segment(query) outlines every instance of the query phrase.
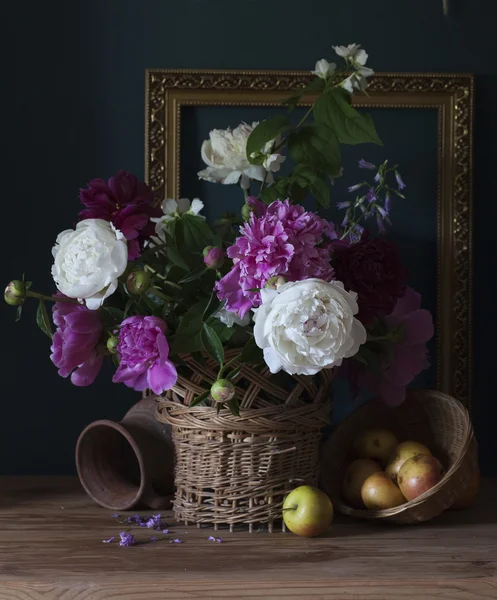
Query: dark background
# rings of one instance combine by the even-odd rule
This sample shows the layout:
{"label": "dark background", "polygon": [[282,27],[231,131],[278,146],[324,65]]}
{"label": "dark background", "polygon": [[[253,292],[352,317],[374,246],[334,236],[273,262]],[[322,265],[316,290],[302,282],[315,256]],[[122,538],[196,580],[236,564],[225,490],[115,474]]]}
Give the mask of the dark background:
{"label": "dark background", "polygon": [[[276,0],[184,0],[175,3],[162,0],[90,0],[66,2],[52,0],[44,3],[29,1],[10,3],[3,9],[3,127],[4,165],[2,193],[2,279],[6,282],[23,274],[36,282],[36,289],[51,291],[51,249],[57,233],[73,224],[78,207],[78,189],[94,177],[108,177],[121,168],[143,177],[144,151],[144,72],[146,68],[311,69],[318,58],[331,56],[331,44],[361,43],[368,50],[370,63],[377,71],[470,72],[476,74],[475,257],[475,419],[484,473],[497,473],[497,412],[495,355],[497,251],[493,240],[496,215],[495,167],[497,156],[497,6],[493,0],[450,0],[450,18],[443,18],[441,0],[356,0],[352,2]],[[0,422],[0,472],[23,474],[73,473],[73,451],[78,434],[86,424],[98,418],[120,418],[138,395],[122,386],[113,385],[104,372],[92,388],[77,388],[59,377],[49,358],[48,339],[34,326],[34,307],[27,307],[22,321],[14,325],[14,310],[4,306],[0,312],[2,328],[2,408]],[[407,141],[419,152],[419,138]]]}

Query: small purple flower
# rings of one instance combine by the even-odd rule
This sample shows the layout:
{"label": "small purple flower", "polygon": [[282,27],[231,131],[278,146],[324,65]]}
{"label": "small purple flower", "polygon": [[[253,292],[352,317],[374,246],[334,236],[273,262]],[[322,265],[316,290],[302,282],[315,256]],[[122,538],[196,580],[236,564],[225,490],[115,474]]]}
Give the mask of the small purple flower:
{"label": "small purple flower", "polygon": [[342,227],[346,227],[348,223],[349,220],[347,215],[346,214],[341,224]]}
{"label": "small purple flower", "polygon": [[106,543],[107,544],[112,542],[115,538],[115,536],[113,536],[107,539],[103,540],[102,539],[102,543]]}
{"label": "small purple flower", "polygon": [[387,192],[385,196],[385,210],[387,214],[390,214],[391,202],[391,196],[389,192]]}
{"label": "small purple flower", "polygon": [[218,538],[212,537],[214,536],[209,536],[208,539],[208,541],[213,541],[219,543],[220,543],[224,540],[220,537]]}
{"label": "small purple flower", "polygon": [[345,201],[343,202],[338,202],[337,205],[336,205],[339,210],[342,210],[350,207],[350,203],[349,201]]}
{"label": "small purple flower", "polygon": [[167,529],[165,529],[161,532],[164,534],[168,534],[169,532],[169,530]]}
{"label": "small purple flower", "polygon": [[145,524],[147,528],[149,528],[160,529],[161,525],[161,521],[162,515],[160,514],[156,514],[147,520]]}
{"label": "small purple flower", "polygon": [[348,187],[348,192],[350,193],[354,192],[359,189],[364,185],[363,183],[359,183]]}
{"label": "small purple flower", "polygon": [[401,190],[405,188],[406,186],[401,177],[399,172],[396,169],[395,174],[396,180],[398,185],[398,189]]}
{"label": "small purple flower", "polygon": [[121,532],[120,535],[121,540],[120,541],[120,546],[131,546],[135,544],[136,542],[135,538],[132,534],[125,532]]}
{"label": "small purple flower", "polygon": [[358,162],[359,168],[373,170],[377,167],[372,163],[368,162],[361,158]]}
{"label": "small purple flower", "polygon": [[380,172],[378,171],[374,178],[374,181],[378,183],[380,180]]}
{"label": "small purple flower", "polygon": [[171,541],[168,543],[173,543],[178,544],[183,543],[183,541],[177,538],[173,540],[169,540]]}
{"label": "small purple flower", "polygon": [[111,516],[111,518],[119,518],[120,515],[116,513],[113,513]]}
{"label": "small purple flower", "polygon": [[379,233],[383,235],[386,231],[386,229],[384,225],[383,219],[382,219],[380,214],[377,214],[377,225]]}
{"label": "small purple flower", "polygon": [[150,539],[151,542],[155,542],[159,539],[155,536],[151,536]]}
{"label": "small purple flower", "polygon": [[374,188],[370,188],[367,194],[366,195],[366,199],[371,205],[371,203],[376,201],[377,200]]}
{"label": "small purple flower", "polygon": [[120,361],[119,365],[113,377],[113,383],[121,382],[138,392],[150,388],[156,395],[168,390],[177,382],[177,373],[174,364],[168,359],[169,347],[165,334],[167,326],[163,320],[154,316],[144,316],[138,315],[126,318],[121,324],[117,351]]}

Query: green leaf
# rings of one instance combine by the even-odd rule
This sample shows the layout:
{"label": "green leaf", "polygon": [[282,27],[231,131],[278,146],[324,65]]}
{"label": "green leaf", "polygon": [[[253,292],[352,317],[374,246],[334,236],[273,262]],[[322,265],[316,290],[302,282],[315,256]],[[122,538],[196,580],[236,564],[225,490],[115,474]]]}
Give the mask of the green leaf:
{"label": "green leaf", "polygon": [[128,315],[130,310],[134,303],[134,298],[130,297],[127,301],[125,307],[123,315],[123,321]]}
{"label": "green leaf", "polygon": [[180,284],[187,283],[198,279],[208,271],[207,267],[201,267],[192,271],[187,275],[182,278],[177,282]]}
{"label": "green leaf", "polygon": [[237,399],[236,398],[232,398],[226,405],[230,408],[232,414],[238,417],[240,416],[239,404]]}
{"label": "green leaf", "polygon": [[198,396],[191,402],[190,407],[194,407],[205,401],[209,396],[210,392],[210,390],[208,390]]}
{"label": "green leaf", "polygon": [[47,311],[44,301],[40,298],[36,318],[36,322],[39,328],[51,339],[53,338],[53,334],[51,329],[51,325]]}
{"label": "green leaf", "polygon": [[263,362],[263,356],[262,351],[257,345],[253,336],[245,345],[243,349],[239,360],[243,363],[255,364],[259,364]]}
{"label": "green leaf", "polygon": [[205,323],[203,323],[200,335],[201,337],[202,344],[207,353],[218,362],[218,364],[222,365],[224,361],[224,350],[222,343],[214,329]]}
{"label": "green leaf", "polygon": [[262,191],[261,198],[263,202],[267,205],[269,205],[280,197],[280,193],[277,183],[267,187]]}
{"label": "green leaf", "polygon": [[263,157],[251,158],[252,153],[260,154],[264,148],[266,144],[285,132],[290,127],[290,122],[288,118],[282,115],[276,115],[276,117],[260,122],[251,133],[247,141],[246,152],[248,161],[252,164],[261,164],[263,160]]}
{"label": "green leaf", "polygon": [[290,113],[297,105],[300,101],[302,96],[308,93],[315,92],[319,92],[323,90],[325,83],[322,78],[316,77],[306,86],[301,89],[298,93],[284,100],[283,100],[282,104],[287,105]]}
{"label": "green leaf", "polygon": [[216,293],[213,291],[205,308],[202,315],[202,320],[205,321],[219,308],[220,302],[217,297]]}
{"label": "green leaf", "polygon": [[16,314],[15,322],[17,322],[21,319],[22,313],[22,304],[17,307]]}
{"label": "green leaf", "polygon": [[330,191],[328,186],[323,180],[316,179],[311,186],[311,191],[317,202],[320,207],[326,208],[330,206]]}
{"label": "green leaf", "polygon": [[113,326],[116,322],[120,324],[124,319],[124,313],[122,310],[112,307],[102,307],[103,318],[105,322]]}
{"label": "green leaf", "polygon": [[378,145],[383,145],[377,133],[372,119],[370,115],[361,113],[351,106],[350,101],[349,94],[342,89],[336,88],[322,95],[316,100],[314,107],[314,114],[316,122],[325,124],[335,132],[340,142],[346,144],[374,143]]}
{"label": "green leaf", "polygon": [[243,364],[238,367],[230,371],[226,377],[226,379],[230,380],[230,381],[235,379],[240,373],[244,365]]}
{"label": "green leaf", "polygon": [[288,142],[288,148],[293,158],[298,162],[303,164],[312,166],[320,171],[326,172],[332,176],[338,175],[341,167],[341,152],[339,142],[337,137],[333,130],[323,123],[315,123],[310,125],[306,125],[302,127],[296,132],[290,134]]}
{"label": "green leaf", "polygon": [[205,366],[205,361],[204,357],[200,351],[195,351],[197,352],[192,352],[192,358],[203,367]]}

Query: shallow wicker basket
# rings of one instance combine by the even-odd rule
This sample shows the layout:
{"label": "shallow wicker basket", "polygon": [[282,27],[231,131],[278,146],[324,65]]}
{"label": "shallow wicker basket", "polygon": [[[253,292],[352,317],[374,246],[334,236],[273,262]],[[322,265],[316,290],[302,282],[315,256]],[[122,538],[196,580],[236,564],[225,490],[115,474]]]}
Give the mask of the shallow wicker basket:
{"label": "shallow wicker basket", "polygon": [[[408,524],[430,520],[451,506],[470,484],[477,467],[477,445],[469,415],[464,406],[454,398],[436,391],[411,391],[403,404],[396,408],[390,408],[378,401],[372,401],[359,408],[343,421],[324,444],[320,469],[320,484],[329,495],[336,509],[342,513],[358,518],[377,520],[400,524]],[[392,509],[377,511],[356,509],[347,505],[341,497],[341,490],[346,467],[355,458],[351,442],[366,429],[371,427],[384,427],[393,431],[400,440],[415,440],[425,444],[442,463],[447,472],[438,484],[414,500]]]}
{"label": "shallow wicker basket", "polygon": [[[189,376],[180,373],[176,386],[166,398],[157,398],[157,419],[171,425],[176,456],[174,513],[178,520],[187,524],[223,526],[247,525],[251,532],[255,527],[266,526],[271,533],[276,525],[284,528],[282,521],[282,505],[285,497],[295,486],[303,483],[316,484],[318,477],[319,453],[322,428],[329,423],[331,416],[330,384],[332,377],[331,371],[325,371],[316,379],[295,377],[295,385],[290,391],[278,386],[266,366],[258,369],[245,365],[234,381],[240,409],[240,417],[235,416],[226,408],[217,413],[216,408],[201,406],[189,407],[193,399],[204,391],[200,384],[205,380],[215,380],[218,366],[208,357],[202,366],[190,356],[181,356],[189,369]],[[239,351],[230,351],[226,357],[235,356]]]}

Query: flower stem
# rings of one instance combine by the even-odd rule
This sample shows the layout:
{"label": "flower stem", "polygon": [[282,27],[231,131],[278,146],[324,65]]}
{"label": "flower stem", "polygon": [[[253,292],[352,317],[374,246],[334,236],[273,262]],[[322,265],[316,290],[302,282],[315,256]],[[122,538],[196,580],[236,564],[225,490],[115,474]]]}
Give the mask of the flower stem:
{"label": "flower stem", "polygon": [[26,293],[26,297],[31,297],[36,298],[40,300],[43,300],[55,302],[62,302],[75,304],[80,305],[77,299],[65,298],[60,297],[56,296],[49,296],[29,290]]}

